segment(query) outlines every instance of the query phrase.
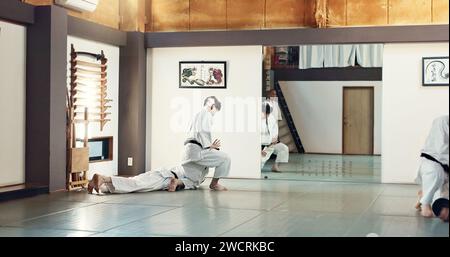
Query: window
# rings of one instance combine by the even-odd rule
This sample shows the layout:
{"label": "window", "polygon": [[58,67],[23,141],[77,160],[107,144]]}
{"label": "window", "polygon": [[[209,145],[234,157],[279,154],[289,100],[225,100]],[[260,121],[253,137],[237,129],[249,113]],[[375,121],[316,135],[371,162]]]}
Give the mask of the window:
{"label": "window", "polygon": [[96,162],[109,161],[113,160],[113,154],[112,156],[113,146],[113,138],[111,137],[103,137],[101,138],[95,138],[89,139],[88,145],[89,149],[89,161],[92,162]]}

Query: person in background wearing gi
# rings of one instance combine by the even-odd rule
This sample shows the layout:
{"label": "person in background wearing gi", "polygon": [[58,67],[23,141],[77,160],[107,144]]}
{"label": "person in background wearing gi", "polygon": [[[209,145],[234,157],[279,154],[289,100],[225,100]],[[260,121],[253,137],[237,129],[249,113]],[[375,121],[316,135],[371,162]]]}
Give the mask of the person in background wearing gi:
{"label": "person in background wearing gi", "polygon": [[279,165],[281,163],[288,163],[289,159],[289,148],[278,140],[278,122],[272,114],[273,109],[269,103],[264,102],[262,106],[261,137],[262,148],[263,148],[261,153],[262,157],[261,164],[261,170],[265,164],[270,158],[272,154],[276,154],[277,157],[273,166],[272,167],[272,172],[280,172]]}
{"label": "person in background wearing gi", "polygon": [[[418,193],[419,199],[415,207],[421,211],[421,215],[425,217],[433,217],[434,214],[444,220],[448,220],[448,185],[449,146],[449,116],[447,115],[434,119],[432,126],[424,147],[421,153],[421,162],[416,181],[417,183],[421,184],[422,188]],[[446,208],[443,202],[447,201]]]}
{"label": "person in background wearing gi", "polygon": [[184,155],[182,161],[186,176],[193,184],[188,186],[197,188],[205,179],[209,171],[209,168],[215,168],[214,176],[209,186],[210,189],[216,191],[225,191],[228,189],[218,183],[221,178],[225,177],[229,174],[231,166],[231,160],[228,154],[220,151],[221,141],[217,139],[212,141],[211,129],[213,124],[213,118],[216,113],[221,110],[222,106],[220,101],[214,96],[210,96],[205,99],[203,104],[204,106],[202,110],[193,117],[189,128],[188,137],[184,143],[185,147]]}
{"label": "person in background wearing gi", "polygon": [[273,89],[267,92],[267,101],[273,109],[272,114],[276,121],[278,122],[282,120],[282,114],[279,106],[278,99],[277,95],[276,90]]}

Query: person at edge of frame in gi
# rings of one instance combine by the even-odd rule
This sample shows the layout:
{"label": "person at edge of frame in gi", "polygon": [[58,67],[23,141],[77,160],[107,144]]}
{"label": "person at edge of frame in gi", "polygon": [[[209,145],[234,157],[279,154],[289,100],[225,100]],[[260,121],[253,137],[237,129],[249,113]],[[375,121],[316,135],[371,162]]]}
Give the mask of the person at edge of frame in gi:
{"label": "person at edge of frame in gi", "polygon": [[276,90],[273,89],[267,92],[266,101],[272,108],[272,113],[271,113],[277,122],[281,121],[283,120],[281,110],[279,106],[278,99],[277,95]]}
{"label": "person at edge of frame in gi", "polygon": [[421,211],[421,215],[428,218],[433,217],[433,214],[442,220],[448,222],[449,206],[449,134],[449,116],[447,115],[435,119],[421,154],[421,163],[416,180],[422,187],[418,194],[419,198],[415,208]]}

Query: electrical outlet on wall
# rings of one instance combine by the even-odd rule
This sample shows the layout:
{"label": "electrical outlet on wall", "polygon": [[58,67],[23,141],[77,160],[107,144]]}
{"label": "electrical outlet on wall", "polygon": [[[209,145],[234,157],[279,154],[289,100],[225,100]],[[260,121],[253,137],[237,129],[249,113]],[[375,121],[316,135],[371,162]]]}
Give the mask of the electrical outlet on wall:
{"label": "electrical outlet on wall", "polygon": [[133,166],[133,158],[132,157],[128,157],[128,165],[129,167]]}

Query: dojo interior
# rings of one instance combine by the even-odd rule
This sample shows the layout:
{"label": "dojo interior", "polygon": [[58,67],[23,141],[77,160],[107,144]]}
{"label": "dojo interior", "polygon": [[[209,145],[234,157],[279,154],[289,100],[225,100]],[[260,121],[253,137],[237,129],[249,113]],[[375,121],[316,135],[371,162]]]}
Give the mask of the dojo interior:
{"label": "dojo interior", "polygon": [[[287,236],[364,237],[369,235],[390,236],[449,237],[449,226],[438,219],[423,219],[414,208],[419,187],[414,181],[420,162],[419,155],[434,118],[449,113],[449,85],[423,86],[423,57],[449,57],[449,2],[445,0],[282,0],[80,0],[79,10],[52,0],[2,0],[0,5],[0,107],[3,111],[0,130],[0,237],[133,236],[246,237]],[[214,137],[222,139],[222,150],[231,156],[232,167],[228,178],[222,180],[229,192],[209,191],[207,180],[200,189],[169,193],[164,191],[126,194],[90,195],[82,186],[95,172],[107,176],[134,176],[157,168],[177,165],[181,162],[189,119],[201,109],[204,98],[213,95],[223,102],[223,110],[216,115]],[[283,120],[280,124],[280,140],[289,146],[290,157],[280,173],[271,172],[272,158],[261,168],[261,103],[267,92],[276,88],[288,108],[282,107]],[[184,61],[198,62],[221,61],[226,63],[226,88],[180,88],[180,64]],[[75,176],[72,172],[78,155],[90,158],[88,166]],[[325,49],[352,49],[352,55],[327,55]],[[83,77],[94,84],[75,87],[75,80]],[[347,125],[354,115],[364,120],[354,121],[359,127]],[[78,68],[75,63],[84,63],[91,68]],[[88,152],[70,150],[88,146]],[[352,57],[353,65],[340,65]],[[75,105],[74,113],[67,110],[70,105]],[[100,91],[91,88],[96,82]]]}

